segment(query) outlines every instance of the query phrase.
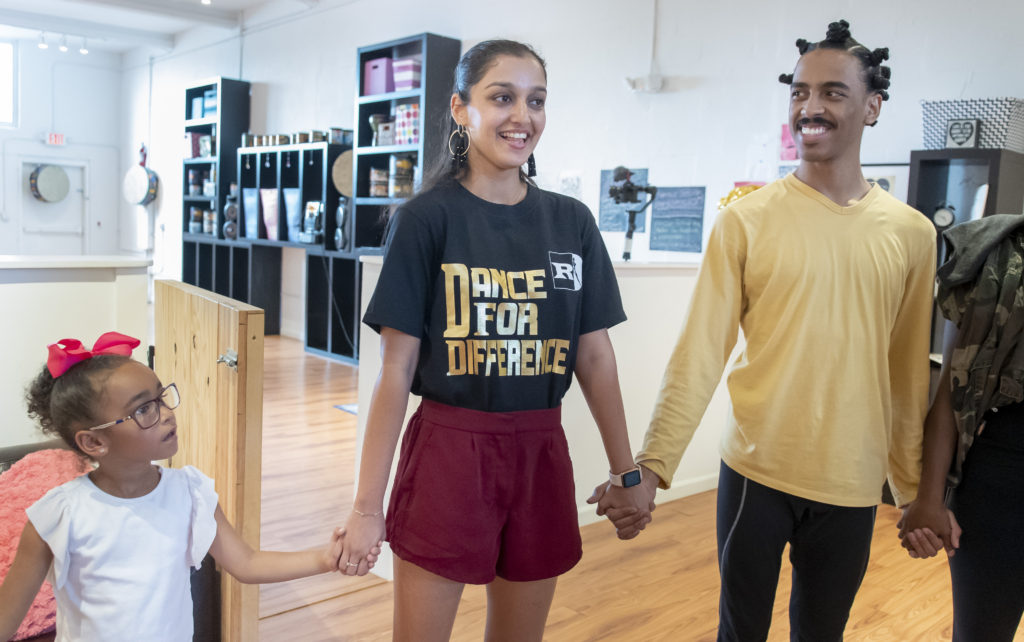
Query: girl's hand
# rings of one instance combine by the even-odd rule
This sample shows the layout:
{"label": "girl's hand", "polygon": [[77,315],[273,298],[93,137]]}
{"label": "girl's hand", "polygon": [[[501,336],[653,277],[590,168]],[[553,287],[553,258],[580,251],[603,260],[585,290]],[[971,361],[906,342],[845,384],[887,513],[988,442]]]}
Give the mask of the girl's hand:
{"label": "girl's hand", "polygon": [[320,565],[323,572],[329,572],[337,569],[339,560],[343,547],[345,531],[341,527],[334,529],[328,542],[322,553]]}
{"label": "girl's hand", "polygon": [[343,574],[351,576],[356,575],[361,576],[366,574],[375,564],[385,535],[385,523],[382,511],[375,513],[358,513],[353,510],[346,523],[343,549],[338,560],[337,568]]}

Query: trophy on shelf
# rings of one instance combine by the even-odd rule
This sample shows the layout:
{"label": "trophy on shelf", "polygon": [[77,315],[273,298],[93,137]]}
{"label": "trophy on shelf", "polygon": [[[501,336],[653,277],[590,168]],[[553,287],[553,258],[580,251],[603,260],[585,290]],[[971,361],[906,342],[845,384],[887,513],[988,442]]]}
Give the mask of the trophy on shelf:
{"label": "trophy on shelf", "polygon": [[389,116],[386,114],[371,114],[368,118],[371,130],[373,134],[371,145],[374,146],[378,145],[378,130],[380,124],[389,120]]}

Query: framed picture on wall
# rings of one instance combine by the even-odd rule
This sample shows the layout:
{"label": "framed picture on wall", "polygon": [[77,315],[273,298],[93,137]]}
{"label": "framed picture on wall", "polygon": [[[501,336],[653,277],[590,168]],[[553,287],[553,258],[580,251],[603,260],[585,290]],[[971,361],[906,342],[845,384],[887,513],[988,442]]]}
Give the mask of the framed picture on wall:
{"label": "framed picture on wall", "polygon": [[877,184],[902,202],[906,203],[908,197],[909,163],[895,163],[891,164],[881,163],[866,163],[861,165],[864,178],[870,183]]}

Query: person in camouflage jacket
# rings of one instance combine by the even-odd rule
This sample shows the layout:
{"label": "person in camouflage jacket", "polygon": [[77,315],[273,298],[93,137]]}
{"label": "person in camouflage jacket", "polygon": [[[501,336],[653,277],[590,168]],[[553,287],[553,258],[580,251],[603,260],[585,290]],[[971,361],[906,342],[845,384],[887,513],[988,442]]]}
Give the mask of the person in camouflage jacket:
{"label": "person in camouflage jacket", "polygon": [[956,333],[949,332],[938,389],[925,422],[922,475],[917,499],[908,507],[899,525],[902,540],[912,557],[929,557],[945,549],[950,563],[954,608],[953,641],[1011,642],[1024,612],[1024,550],[1018,544],[1024,527],[1024,329],[1024,215],[994,215],[953,227],[944,234],[949,260],[938,269],[937,303],[942,312],[956,327]]}
{"label": "person in camouflage jacket", "polygon": [[957,338],[950,360],[952,406],[958,433],[956,458],[949,472],[949,485],[954,488],[960,481],[964,459],[973,442],[985,411],[1021,401],[1024,397],[1024,342],[1020,341],[1024,328],[1024,314],[1012,314],[1024,310],[1024,215],[994,215],[953,227],[944,234],[950,259],[937,271],[937,302],[943,315],[958,327]]}

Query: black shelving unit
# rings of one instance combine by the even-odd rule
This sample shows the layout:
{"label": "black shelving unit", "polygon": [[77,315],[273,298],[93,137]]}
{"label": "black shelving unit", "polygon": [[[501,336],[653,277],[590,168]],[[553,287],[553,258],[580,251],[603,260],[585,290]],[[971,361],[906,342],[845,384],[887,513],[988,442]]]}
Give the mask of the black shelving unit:
{"label": "black shelving unit", "polygon": [[[350,251],[340,251],[333,246],[339,195],[331,179],[331,170],[335,159],[349,147],[325,142],[313,142],[268,146],[244,147],[237,149],[239,197],[240,242],[250,246],[256,259],[251,270],[253,288],[249,302],[265,309],[269,328],[272,316],[276,334],[280,326],[280,295],[282,248],[289,247],[305,250],[307,260],[306,315],[306,350],[320,355],[356,363],[359,358],[351,315],[358,315],[358,289],[354,290],[355,304],[348,303],[333,314],[344,320],[332,320],[331,311],[335,298],[330,295],[332,280],[322,277],[321,261],[328,266],[328,277],[334,262],[345,261],[358,268],[358,255]],[[323,203],[323,237],[319,243],[303,243],[288,232],[286,190],[295,190],[294,199],[301,222],[308,202]],[[270,240],[263,215],[263,197],[258,190],[274,190],[272,197],[278,210],[278,238]],[[256,220],[256,231],[248,229],[246,220]],[[332,328],[347,327],[349,336],[339,331],[331,333]],[[257,190],[252,198],[245,198],[246,190]],[[256,212],[247,211],[254,201]]]}
{"label": "black shelving unit", "polygon": [[357,363],[358,357],[361,265],[357,256],[327,251],[323,252],[309,251],[306,255],[307,290],[306,295],[306,350],[311,353]]}
{"label": "black shelving unit", "polygon": [[1018,214],[1024,212],[1024,155],[1010,150],[977,148],[970,149],[915,150],[911,152],[909,179],[908,204],[930,217],[941,203],[954,205],[957,223],[969,220],[976,192],[980,185],[987,185],[988,193],[983,214],[1010,213]]}
{"label": "black shelving unit", "polygon": [[[334,247],[335,215],[340,197],[330,177],[331,166],[339,155],[349,147],[323,142],[237,148],[240,224],[239,238],[251,241],[261,240],[306,248],[312,245],[303,243],[289,235],[287,221],[286,190],[295,190],[300,226],[308,202],[322,203],[324,210],[323,225],[324,233],[322,242],[314,246],[330,250],[345,251]],[[245,190],[276,189],[276,203],[278,211],[278,239],[268,239],[268,233],[262,213],[262,197],[256,192],[257,212],[247,212],[248,199],[242,198]],[[246,219],[257,221],[258,229],[254,231],[246,228]]]}
{"label": "black shelving unit", "polygon": [[[440,127],[444,113],[448,114],[454,70],[461,53],[461,41],[429,33],[414,36],[359,48],[357,55],[357,68],[354,176],[355,203],[351,220],[352,228],[348,237],[355,251],[379,248],[382,242],[384,223],[382,208],[396,203],[400,200],[370,196],[370,169],[388,169],[391,154],[404,154],[413,157],[418,173],[422,174],[426,162],[432,162],[448,144]],[[421,75],[419,88],[372,95],[363,95],[365,66],[368,61],[382,58],[399,59],[415,55],[421,56]],[[419,104],[419,138],[416,144],[372,146],[373,134],[368,120],[372,114],[395,115],[397,107],[403,104]]]}
{"label": "black shelving unit", "polygon": [[[248,130],[250,110],[250,82],[217,77],[185,89],[185,133],[213,137],[212,154],[204,157],[184,158],[182,180],[183,200],[182,233],[189,233],[189,209],[194,206],[213,211],[216,215],[213,234],[208,236],[223,239],[223,208],[230,184],[236,179],[236,160],[235,151],[240,143],[242,133]],[[190,195],[188,175],[190,170],[208,174],[216,172],[215,193],[204,195]],[[209,94],[215,96],[215,106],[212,111],[196,112],[196,108],[203,103],[203,97]]]}
{"label": "black shelving unit", "polygon": [[[931,218],[940,205],[952,206],[956,224],[970,220],[979,188],[983,185],[987,186],[987,194],[982,216],[997,214],[1024,214],[1024,154],[1003,149],[975,148],[968,149],[915,150],[911,152],[908,192],[908,204]],[[933,315],[931,352],[942,353],[944,318],[936,307]],[[940,234],[937,240],[937,260],[940,265],[944,260],[944,245]]]}
{"label": "black shelving unit", "polygon": [[[253,257],[247,245],[223,239],[223,208],[230,184],[236,176],[235,151],[241,141],[241,134],[249,129],[250,99],[250,83],[227,78],[214,78],[185,88],[185,133],[211,136],[213,140],[212,154],[204,157],[182,159],[182,192],[182,281],[243,301],[251,302],[249,267]],[[216,212],[213,234],[189,233],[190,207]],[[207,195],[190,195],[188,175],[190,170],[216,174],[214,193]],[[213,109],[204,109],[204,96],[212,92],[216,105]]]}
{"label": "black shelving unit", "polygon": [[[388,167],[392,153],[413,156],[418,167],[438,156],[448,143],[439,128],[442,116],[448,112],[452,75],[460,55],[460,41],[432,34],[422,34],[358,49],[353,161],[353,195],[346,224],[344,248],[335,246],[336,214],[340,198],[331,178],[332,165],[346,146],[317,142],[240,148],[241,133],[249,128],[249,83],[220,78],[186,89],[186,130],[205,134],[219,131],[216,152],[210,159],[186,159],[183,164],[183,281],[241,300],[265,309],[265,334],[279,334],[282,249],[289,246],[306,251],[306,351],[355,364],[358,360],[361,289],[361,255],[381,253],[384,208],[400,203],[401,199],[369,197],[369,169]],[[362,96],[364,62],[379,58],[401,58],[413,55],[421,56],[421,86],[410,90]],[[419,107],[419,141],[409,145],[373,146],[369,122],[370,114],[394,115],[397,105],[416,103]],[[298,189],[300,215],[311,200],[324,204],[323,241],[307,245],[288,235],[285,189]],[[262,199],[256,191],[255,236],[246,227],[246,190],[273,189],[278,213],[278,238],[269,240],[262,212]],[[209,197],[188,196],[187,170],[212,166],[218,167],[217,195]],[[224,239],[223,199],[232,181],[238,183],[238,239]],[[215,235],[188,233],[189,206],[217,211]],[[214,88],[219,95],[217,116],[192,118],[193,99]]]}

